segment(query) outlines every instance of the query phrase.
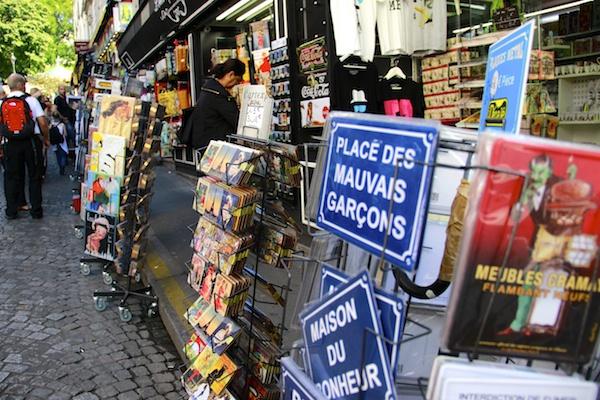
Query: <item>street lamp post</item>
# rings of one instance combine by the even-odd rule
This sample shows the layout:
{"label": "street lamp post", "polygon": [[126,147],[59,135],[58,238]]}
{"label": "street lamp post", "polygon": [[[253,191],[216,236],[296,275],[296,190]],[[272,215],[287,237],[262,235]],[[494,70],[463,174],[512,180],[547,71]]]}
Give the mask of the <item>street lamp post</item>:
{"label": "street lamp post", "polygon": [[12,65],[13,73],[16,73],[16,65],[15,67],[16,62],[16,58],[14,54],[15,53],[11,53],[11,57],[10,58]]}

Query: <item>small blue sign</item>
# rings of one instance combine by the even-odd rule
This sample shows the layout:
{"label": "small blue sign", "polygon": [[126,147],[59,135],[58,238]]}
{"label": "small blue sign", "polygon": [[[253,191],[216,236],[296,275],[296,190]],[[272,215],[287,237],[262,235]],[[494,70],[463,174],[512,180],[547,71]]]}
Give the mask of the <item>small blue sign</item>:
{"label": "small blue sign", "polygon": [[526,87],[529,73],[529,63],[533,41],[534,21],[531,20],[490,46],[488,57],[484,90],[480,120],[479,131],[496,131],[514,134],[519,134]]}
{"label": "small blue sign", "polygon": [[438,140],[438,124],[422,122],[417,123],[397,117],[371,116],[337,112],[331,114],[328,120],[329,138],[328,150],[317,218],[317,225],[366,250],[378,255],[384,254],[386,261],[410,271],[417,265],[432,179],[432,163],[435,159]]}
{"label": "small blue sign", "polygon": [[364,399],[380,399],[385,400],[396,399],[395,390],[389,360],[382,335],[382,330],[371,280],[367,272],[362,272],[337,288],[335,292],[310,306],[300,314],[305,346],[308,373],[317,387],[326,398],[355,400]]}
{"label": "small blue sign", "polygon": [[[375,297],[380,313],[380,318],[383,332],[383,336],[387,339],[386,346],[391,364],[393,375],[395,377],[400,355],[400,341],[404,327],[405,313],[404,301],[399,295],[375,288]],[[339,285],[346,283],[350,279],[348,275],[324,263],[321,270],[321,285],[320,298],[335,291]]]}
{"label": "small blue sign", "polygon": [[281,400],[325,400],[325,398],[306,374],[302,371],[290,357],[281,358],[282,375],[281,373],[282,383],[282,395]]}

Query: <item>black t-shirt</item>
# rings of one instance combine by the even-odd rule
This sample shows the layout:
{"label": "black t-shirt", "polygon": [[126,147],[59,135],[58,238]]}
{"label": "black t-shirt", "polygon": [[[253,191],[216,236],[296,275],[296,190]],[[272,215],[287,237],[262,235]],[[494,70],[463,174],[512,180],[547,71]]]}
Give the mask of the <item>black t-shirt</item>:
{"label": "black t-shirt", "polygon": [[380,100],[383,110],[385,110],[385,102],[391,100],[407,100],[411,102],[413,113],[412,117],[424,117],[425,104],[422,85],[409,79],[404,79],[395,77],[388,80],[384,79],[379,83],[379,90]]}
{"label": "black t-shirt", "polygon": [[[376,113],[380,112],[378,101],[378,73],[374,64],[361,62],[359,58],[353,56],[347,59],[344,63],[338,62],[334,67],[334,72],[332,82],[332,86],[334,91],[331,101],[332,110],[359,112]],[[349,65],[360,65],[366,67],[363,69],[358,69],[347,67]]]}

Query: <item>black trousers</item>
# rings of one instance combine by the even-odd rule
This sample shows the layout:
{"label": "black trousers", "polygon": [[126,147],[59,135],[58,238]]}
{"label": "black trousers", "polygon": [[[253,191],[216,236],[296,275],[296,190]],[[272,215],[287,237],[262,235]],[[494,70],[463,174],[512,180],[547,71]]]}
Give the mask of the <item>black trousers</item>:
{"label": "black trousers", "polygon": [[42,203],[42,183],[43,165],[42,144],[41,140],[36,138],[28,140],[18,141],[13,140],[8,142],[4,145],[5,177],[5,193],[7,206],[6,211],[6,216],[16,216],[22,197],[24,191],[25,171],[27,171],[29,179],[29,199],[31,203],[31,215],[39,217],[43,216]]}

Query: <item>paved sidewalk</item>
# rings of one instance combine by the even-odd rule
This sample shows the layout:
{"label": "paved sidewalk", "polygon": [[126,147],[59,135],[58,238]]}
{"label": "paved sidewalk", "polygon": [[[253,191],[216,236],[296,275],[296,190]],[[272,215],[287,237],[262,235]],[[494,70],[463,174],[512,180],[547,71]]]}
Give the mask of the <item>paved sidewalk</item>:
{"label": "paved sidewalk", "polygon": [[99,269],[92,267],[92,275],[86,277],[79,274],[79,259],[82,255],[83,242],[74,236],[73,225],[79,221],[69,210],[72,184],[67,177],[58,176],[55,159],[51,153],[49,172],[44,187],[44,220],[33,220],[24,212],[18,220],[7,221],[4,216],[5,203],[3,189],[0,192],[0,400],[23,399],[55,400],[64,399],[88,400],[101,399],[184,399],[177,370],[181,362],[159,318],[145,319],[140,316],[139,308],[131,307],[134,317],[131,323],[121,322],[114,302],[102,313],[95,311],[91,293],[98,289],[106,289]]}

